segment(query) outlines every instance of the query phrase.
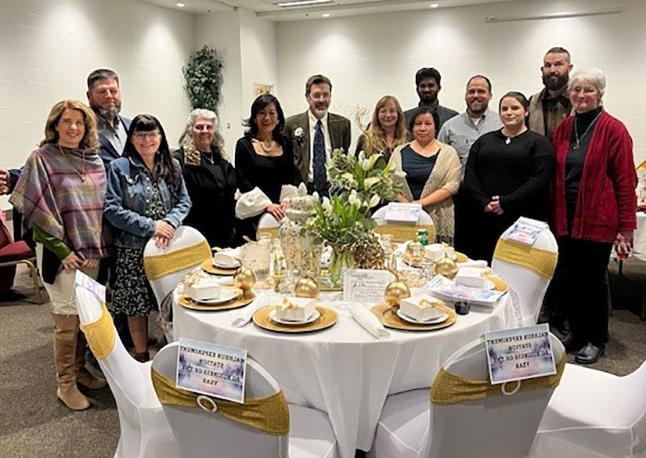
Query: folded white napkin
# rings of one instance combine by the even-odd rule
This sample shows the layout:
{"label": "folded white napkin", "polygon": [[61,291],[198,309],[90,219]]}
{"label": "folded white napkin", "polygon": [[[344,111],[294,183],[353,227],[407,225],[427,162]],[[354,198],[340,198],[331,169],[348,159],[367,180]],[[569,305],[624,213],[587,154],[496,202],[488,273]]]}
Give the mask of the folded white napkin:
{"label": "folded white napkin", "polygon": [[360,304],[356,303],[349,306],[350,315],[365,329],[370,333],[379,339],[382,338],[386,338],[390,336],[390,334],[384,327],[377,317],[369,310]]}
{"label": "folded white napkin", "polygon": [[263,213],[268,206],[272,204],[271,201],[257,186],[250,191],[241,195],[240,196],[236,203],[235,214],[238,219],[246,219]]}

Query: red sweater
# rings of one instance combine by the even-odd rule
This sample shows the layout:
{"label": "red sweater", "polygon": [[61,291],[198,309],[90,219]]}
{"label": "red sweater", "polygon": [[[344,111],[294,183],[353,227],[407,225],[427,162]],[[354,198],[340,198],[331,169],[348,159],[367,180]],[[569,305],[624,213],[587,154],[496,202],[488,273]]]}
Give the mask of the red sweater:
{"label": "red sweater", "polygon": [[[635,189],[637,181],[633,159],[633,142],[626,128],[622,122],[603,111],[597,122],[584,161],[579,191],[570,236],[574,238],[609,243],[614,241],[618,232],[636,229],[636,198]],[[557,236],[567,235],[567,217],[565,179],[566,159],[573,132],[574,116],[570,116],[559,124],[553,135],[553,143],[555,148],[556,166],[550,194],[551,205],[550,212],[552,229]]]}

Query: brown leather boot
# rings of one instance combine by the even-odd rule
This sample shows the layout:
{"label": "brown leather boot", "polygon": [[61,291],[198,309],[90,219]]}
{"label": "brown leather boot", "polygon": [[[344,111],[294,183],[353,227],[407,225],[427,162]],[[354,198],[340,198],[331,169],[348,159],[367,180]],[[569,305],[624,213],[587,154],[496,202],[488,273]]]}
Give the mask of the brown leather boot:
{"label": "brown leather boot", "polygon": [[77,384],[92,390],[104,388],[107,384],[106,380],[100,377],[96,377],[89,372],[85,365],[85,354],[86,340],[84,335],[82,332],[78,332],[76,348],[76,357],[75,359],[77,374],[76,380]]}
{"label": "brown leather boot", "polygon": [[79,320],[77,315],[68,315],[52,314],[55,323],[54,338],[54,352],[58,383],[57,396],[68,408],[75,411],[84,410],[90,407],[89,401],[78,389],[76,382],[76,358],[77,336],[79,332]]}

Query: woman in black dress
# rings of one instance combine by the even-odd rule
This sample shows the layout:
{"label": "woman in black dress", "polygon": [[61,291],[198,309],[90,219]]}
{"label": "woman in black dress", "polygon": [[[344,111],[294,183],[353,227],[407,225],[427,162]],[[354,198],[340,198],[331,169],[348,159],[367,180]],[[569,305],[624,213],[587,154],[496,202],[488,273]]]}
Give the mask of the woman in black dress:
{"label": "woman in black dress", "polygon": [[[237,141],[235,153],[235,165],[238,176],[238,186],[241,192],[247,192],[257,187],[273,202],[264,209],[279,221],[285,216],[286,202],[280,200],[282,186],[288,184],[295,184],[296,172],[291,144],[282,133],[285,121],[284,115],[278,99],[270,94],[263,94],[254,100],[249,118],[245,123],[248,129],[244,136]],[[245,221],[244,233],[255,238],[255,231],[260,215]]]}
{"label": "woman in black dress", "polygon": [[233,242],[235,221],[235,201],[234,196],[237,186],[236,172],[232,164],[223,157],[223,140],[217,130],[217,118],[214,112],[204,109],[196,109],[189,114],[185,130],[179,140],[180,148],[173,153],[174,158],[180,163],[188,192],[192,202],[192,207],[184,223],[197,229],[206,237],[210,246],[225,247],[231,246]]}
{"label": "woman in black dress", "polygon": [[471,258],[491,261],[498,238],[507,228],[521,216],[547,221],[547,195],[554,168],[554,149],[547,138],[528,129],[525,125],[529,104],[524,95],[518,92],[509,92],[502,97],[499,104],[500,116],[504,126],[501,130],[491,132],[482,136],[472,145],[467,162],[463,187],[466,203],[473,218],[470,233],[464,235],[464,246],[460,248]]}

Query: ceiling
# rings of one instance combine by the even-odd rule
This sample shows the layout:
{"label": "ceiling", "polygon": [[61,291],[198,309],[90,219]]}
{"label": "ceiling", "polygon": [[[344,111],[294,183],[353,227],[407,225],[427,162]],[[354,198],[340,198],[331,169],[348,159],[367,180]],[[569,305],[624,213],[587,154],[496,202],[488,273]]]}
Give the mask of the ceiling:
{"label": "ceiling", "polygon": [[[279,21],[311,19],[320,19],[325,14],[334,17],[400,11],[425,10],[431,9],[431,5],[438,5],[434,8],[443,8],[490,3],[512,2],[520,0],[334,0],[330,4],[287,8],[276,6],[275,3],[289,0],[139,0],[144,2],[193,14],[203,14],[215,12],[235,11],[238,7],[255,12],[257,16]],[[180,1],[184,3],[184,7],[175,6]]]}

